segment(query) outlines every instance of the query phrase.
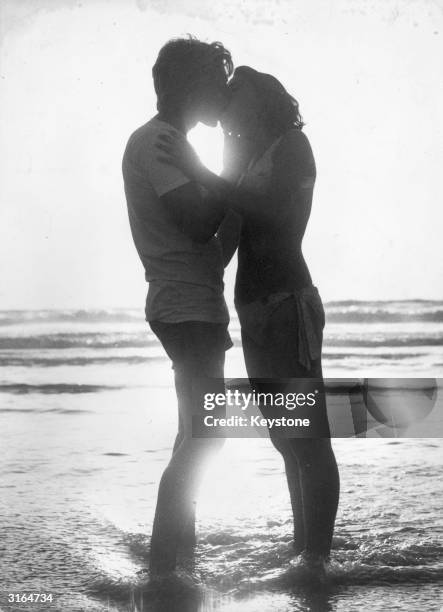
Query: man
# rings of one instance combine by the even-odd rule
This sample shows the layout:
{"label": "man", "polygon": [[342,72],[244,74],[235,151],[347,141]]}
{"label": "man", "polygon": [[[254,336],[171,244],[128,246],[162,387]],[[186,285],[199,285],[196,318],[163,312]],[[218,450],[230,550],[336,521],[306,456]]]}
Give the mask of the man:
{"label": "man", "polygon": [[224,352],[231,345],[227,329],[229,316],[223,295],[223,265],[221,249],[215,234],[224,214],[224,206],[205,206],[204,191],[175,167],[160,160],[156,143],[161,134],[172,130],[184,135],[200,121],[209,126],[216,126],[227,99],[227,81],[233,70],[230,53],[219,43],[205,43],[193,38],[170,40],[161,50],[153,68],[158,114],[130,136],[123,158],[123,174],[131,231],[149,283],[146,305],[146,318],[173,363],[179,414],[179,428],[171,459],[160,482],[150,549],[150,572],[156,575],[175,570],[177,547],[194,541],[194,498],[208,454],[221,444],[219,439],[192,438],[192,416],[202,412],[202,394],[206,391],[202,378],[215,379],[211,391],[223,391]]}

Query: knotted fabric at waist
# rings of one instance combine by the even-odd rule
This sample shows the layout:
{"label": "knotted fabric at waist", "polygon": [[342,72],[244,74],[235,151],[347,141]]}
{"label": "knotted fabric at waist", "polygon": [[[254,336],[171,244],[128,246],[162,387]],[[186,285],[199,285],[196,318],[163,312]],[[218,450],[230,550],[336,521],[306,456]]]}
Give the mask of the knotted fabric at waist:
{"label": "knotted fabric at waist", "polygon": [[294,306],[290,311],[290,316],[295,318],[297,329],[297,346],[293,346],[297,354],[297,361],[306,368],[311,369],[311,362],[321,357],[323,330],[325,322],[325,315],[321,299],[318,290],[315,286],[311,285],[298,290],[273,293],[264,298],[245,304],[235,304],[243,333],[247,334],[258,344],[263,346],[272,341],[272,319],[278,308],[287,300],[293,300]]}

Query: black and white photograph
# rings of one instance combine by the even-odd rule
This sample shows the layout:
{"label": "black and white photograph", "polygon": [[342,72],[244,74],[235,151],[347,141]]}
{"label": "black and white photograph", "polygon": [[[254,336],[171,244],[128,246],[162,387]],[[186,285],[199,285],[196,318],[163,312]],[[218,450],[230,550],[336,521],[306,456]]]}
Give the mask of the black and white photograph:
{"label": "black and white photograph", "polygon": [[443,608],[443,239],[443,2],[437,0],[134,0],[0,0],[0,612],[441,612]]}

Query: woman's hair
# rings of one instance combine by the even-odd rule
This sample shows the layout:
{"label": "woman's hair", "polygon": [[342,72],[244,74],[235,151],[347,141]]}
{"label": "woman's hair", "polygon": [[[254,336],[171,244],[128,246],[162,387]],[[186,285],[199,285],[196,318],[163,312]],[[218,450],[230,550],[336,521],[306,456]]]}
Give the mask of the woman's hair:
{"label": "woman's hair", "polygon": [[236,68],[233,77],[230,82],[230,88],[234,91],[242,82],[246,81],[252,84],[262,105],[262,116],[261,120],[271,135],[278,137],[288,129],[293,128],[302,129],[304,125],[297,100],[291,96],[279,81],[271,75],[265,73],[259,72],[248,66],[241,66]]}
{"label": "woman's hair", "polygon": [[230,52],[219,42],[205,43],[188,34],[188,37],[171,39],[161,49],[152,70],[155,91],[157,95],[157,109],[161,111],[179,105],[191,91],[200,85],[209,82],[213,79],[225,78],[226,84],[233,71],[233,64]]}

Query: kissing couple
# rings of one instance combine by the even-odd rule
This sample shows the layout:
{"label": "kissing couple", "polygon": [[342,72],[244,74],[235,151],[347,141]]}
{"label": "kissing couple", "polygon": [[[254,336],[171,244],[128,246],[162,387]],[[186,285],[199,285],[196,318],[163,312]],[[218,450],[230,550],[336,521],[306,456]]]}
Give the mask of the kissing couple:
{"label": "kissing couple", "polygon": [[[123,158],[123,177],[131,231],[149,286],[146,301],[146,319],[172,362],[178,405],[178,429],[171,457],[160,481],[150,548],[150,573],[156,577],[175,571],[178,551],[195,547],[195,506],[198,489],[209,456],[223,445],[223,438],[193,437],[193,418],[203,414],[203,397],[210,381],[211,392],[224,392],[225,351],[232,345],[228,331],[229,315],[223,292],[223,271],[237,250],[238,266],[235,284],[235,304],[241,327],[242,348],[252,389],[264,388],[263,380],[297,379],[322,381],[321,352],[325,317],[321,299],[302,253],[302,242],[311,211],[316,169],[310,143],[305,135],[298,104],[277,79],[245,65],[234,69],[230,53],[220,42],[208,43],[190,37],[170,40],[161,49],[152,70],[158,113],[130,136]],[[331,445],[324,393],[316,406],[316,431],[308,437],[280,437],[270,429],[271,442],[283,458],[293,516],[294,556],[313,578],[324,578],[329,557],[339,494],[339,474]],[[220,177],[204,166],[185,136],[199,122],[215,128],[220,122],[224,132],[224,169]],[[222,416],[224,407],[217,407],[217,416]],[[268,417],[266,406],[259,409]]]}

